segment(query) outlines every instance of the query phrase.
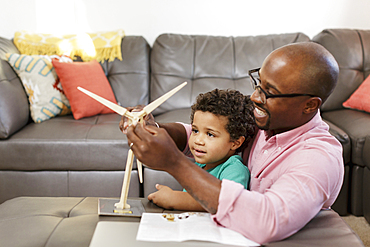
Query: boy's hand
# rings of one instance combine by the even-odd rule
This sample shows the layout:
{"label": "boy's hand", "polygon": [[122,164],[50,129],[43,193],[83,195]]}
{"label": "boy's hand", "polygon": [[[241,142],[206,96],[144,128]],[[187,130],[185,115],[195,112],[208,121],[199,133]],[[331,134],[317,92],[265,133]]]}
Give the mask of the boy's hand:
{"label": "boy's hand", "polygon": [[159,190],[155,192],[148,195],[148,199],[157,205],[166,209],[173,209],[173,205],[171,205],[174,199],[174,195],[173,197],[174,192],[172,189],[167,186],[158,184],[156,184],[156,189]]}

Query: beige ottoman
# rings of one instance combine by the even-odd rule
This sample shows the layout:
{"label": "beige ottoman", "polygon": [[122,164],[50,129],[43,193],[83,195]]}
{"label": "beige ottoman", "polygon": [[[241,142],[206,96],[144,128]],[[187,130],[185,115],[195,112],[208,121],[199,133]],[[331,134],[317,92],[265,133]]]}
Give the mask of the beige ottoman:
{"label": "beige ottoman", "polygon": [[[72,247],[78,247],[89,246],[96,226],[99,221],[140,221],[140,218],[126,217],[116,217],[98,216],[97,212],[98,198],[50,197],[19,197],[7,201],[0,205],[0,246],[12,247],[13,246],[20,247],[24,246],[31,247],[51,247],[55,246]],[[364,246],[359,238],[337,213],[331,210],[321,211],[321,212],[301,230],[292,236],[282,241],[271,243],[264,245],[273,247],[280,246],[323,246],[348,247]],[[153,204],[145,199],[141,199],[147,212],[163,212],[163,209],[157,207]],[[187,246],[197,246],[196,242],[185,242],[179,244]],[[215,244],[215,246],[223,246],[221,245]]]}

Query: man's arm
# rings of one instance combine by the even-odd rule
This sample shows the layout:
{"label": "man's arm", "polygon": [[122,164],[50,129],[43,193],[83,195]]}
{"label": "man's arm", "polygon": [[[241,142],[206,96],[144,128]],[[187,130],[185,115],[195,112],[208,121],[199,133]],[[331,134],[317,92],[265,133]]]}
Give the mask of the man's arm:
{"label": "man's arm", "polygon": [[218,201],[221,188],[221,181],[212,175],[208,173],[190,161],[183,155],[184,160],[179,160],[173,167],[173,169],[167,171],[187,190],[187,191],[196,201],[200,203],[204,209],[214,215],[217,211],[218,205]]}
{"label": "man's arm", "polygon": [[159,127],[164,128],[174,141],[176,144],[179,150],[183,151],[185,149],[187,142],[187,134],[185,129],[183,125],[179,123],[158,123]]}
{"label": "man's arm", "polygon": [[338,155],[336,158],[324,152],[311,152],[312,148],[304,151],[300,151],[298,157],[295,161],[289,160],[279,166],[282,170],[278,172],[273,180],[263,176],[260,177],[252,176],[252,182],[255,187],[252,191],[245,190],[242,186],[231,181],[223,180],[221,192],[219,198],[219,206],[216,214],[212,216],[215,221],[224,226],[239,232],[248,238],[259,243],[265,243],[273,241],[277,241],[290,236],[299,230],[311,220],[323,207],[327,208],[333,203],[340,190],[343,179],[343,165],[341,161],[342,157]]}
{"label": "man's arm", "polygon": [[[151,168],[166,171],[174,177],[187,191],[191,196],[201,204],[204,209],[213,214],[217,212],[218,203],[218,199],[221,187],[221,181],[205,171],[190,161],[178,148],[178,146],[167,131],[166,129],[149,126],[144,127],[142,123],[138,123],[135,127],[131,126],[127,128],[127,134],[128,142],[134,144],[131,148],[138,159]],[[181,124],[177,126],[173,125],[171,130],[175,133],[180,130],[177,128],[182,128],[185,134],[185,130]],[[180,136],[180,143],[182,139]]]}

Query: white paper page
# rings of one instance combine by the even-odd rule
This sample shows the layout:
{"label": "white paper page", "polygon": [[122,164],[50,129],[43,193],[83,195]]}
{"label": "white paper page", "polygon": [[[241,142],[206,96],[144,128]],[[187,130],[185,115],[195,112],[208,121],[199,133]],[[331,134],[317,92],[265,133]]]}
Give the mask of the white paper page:
{"label": "white paper page", "polygon": [[258,246],[260,245],[246,238],[239,233],[216,225],[211,218],[210,213],[194,213],[174,214],[174,220],[169,220],[164,217],[168,214],[156,213],[143,213],[139,227],[136,239],[140,241],[164,242],[171,241],[178,242],[190,240],[206,241],[215,242],[223,244],[246,246]]}
{"label": "white paper page", "polygon": [[221,234],[218,227],[211,218],[209,213],[197,213],[194,215],[190,215],[187,218],[183,217],[183,219],[178,221],[180,231],[179,232],[179,240],[177,241],[195,240],[210,241],[211,238],[213,242],[218,242],[218,243],[222,242]]}

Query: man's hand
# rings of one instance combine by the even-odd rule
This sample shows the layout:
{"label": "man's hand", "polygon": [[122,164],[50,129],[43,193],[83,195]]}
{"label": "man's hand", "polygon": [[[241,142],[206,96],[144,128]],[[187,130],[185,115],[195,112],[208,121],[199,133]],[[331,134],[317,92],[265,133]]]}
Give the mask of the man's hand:
{"label": "man's hand", "polygon": [[[123,115],[120,121],[119,126],[120,130],[125,134],[127,134],[127,128],[130,124],[130,119]],[[156,124],[153,115],[150,113],[143,118],[145,124],[148,125],[156,126]],[[145,107],[142,105],[138,105],[134,107],[127,107],[126,109],[130,112],[140,112]]]}
{"label": "man's hand", "polygon": [[154,169],[161,170],[171,171],[171,168],[173,168],[175,163],[180,162],[183,160],[188,161],[184,154],[182,154],[171,137],[165,129],[146,125],[145,127],[143,123],[139,123],[135,126],[129,126],[127,129],[127,135],[128,143],[133,143],[131,148],[138,159],[146,165]]}

